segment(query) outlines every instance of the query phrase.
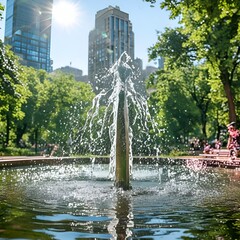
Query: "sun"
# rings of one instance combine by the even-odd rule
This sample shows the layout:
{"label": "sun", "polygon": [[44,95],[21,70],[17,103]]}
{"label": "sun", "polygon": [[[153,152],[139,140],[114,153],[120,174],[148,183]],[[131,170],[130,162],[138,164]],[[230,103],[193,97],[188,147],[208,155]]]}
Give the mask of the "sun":
{"label": "sun", "polygon": [[58,0],[53,6],[53,18],[56,22],[65,27],[73,25],[77,23],[79,16],[79,11],[78,6],[69,0]]}

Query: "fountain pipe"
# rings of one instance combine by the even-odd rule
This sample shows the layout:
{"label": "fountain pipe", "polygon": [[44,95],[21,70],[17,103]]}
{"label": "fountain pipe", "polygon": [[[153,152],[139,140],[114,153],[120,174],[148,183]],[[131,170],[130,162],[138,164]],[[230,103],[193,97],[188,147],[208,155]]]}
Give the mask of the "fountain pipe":
{"label": "fountain pipe", "polygon": [[126,84],[125,83],[119,94],[119,99],[117,116],[116,137],[116,159],[115,180],[115,186],[123,189],[126,190],[130,189],[130,183],[129,156],[130,151],[129,132],[129,122],[128,105],[126,93]]}

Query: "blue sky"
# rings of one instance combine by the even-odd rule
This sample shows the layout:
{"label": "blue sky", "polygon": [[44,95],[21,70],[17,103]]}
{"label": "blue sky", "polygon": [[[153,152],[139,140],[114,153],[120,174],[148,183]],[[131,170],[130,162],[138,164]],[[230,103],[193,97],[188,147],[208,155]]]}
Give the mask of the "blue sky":
{"label": "blue sky", "polygon": [[[147,49],[155,44],[157,40],[157,31],[163,32],[165,27],[177,27],[177,20],[169,20],[169,13],[164,10],[161,10],[157,3],[154,7],[150,7],[150,4],[141,0],[64,0],[74,4],[75,8],[78,9],[78,14],[76,19],[73,24],[66,26],[56,21],[58,20],[53,20],[52,25],[51,57],[53,61],[53,67],[54,69],[65,66],[72,66],[83,70],[83,74],[87,75],[88,59],[88,35],[91,30],[94,29],[96,12],[109,6],[119,6],[121,10],[129,14],[129,18],[132,23],[135,36],[135,58],[142,58],[144,69],[147,65],[156,66],[154,62],[148,63]],[[5,18],[0,23],[0,39],[3,40],[4,32]],[[6,5],[6,0],[0,0],[0,4]],[[54,4],[57,4],[60,0],[54,0]],[[62,18],[67,19],[67,15]]]}

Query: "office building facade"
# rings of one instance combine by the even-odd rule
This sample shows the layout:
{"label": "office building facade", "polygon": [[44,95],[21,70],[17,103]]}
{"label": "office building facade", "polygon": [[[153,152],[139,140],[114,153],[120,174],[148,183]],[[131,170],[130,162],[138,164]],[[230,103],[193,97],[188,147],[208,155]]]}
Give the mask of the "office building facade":
{"label": "office building facade", "polygon": [[52,16],[52,8],[53,0],[33,0],[29,1],[21,0],[7,0],[6,13],[5,37],[4,40],[5,44],[10,45],[12,50],[16,55],[20,56],[22,64],[37,69],[43,69],[49,72],[52,70],[50,55],[51,34]]}
{"label": "office building facade", "polygon": [[110,6],[106,8],[97,12],[95,18],[95,29],[89,33],[88,66],[88,76],[93,86],[94,84],[96,74],[100,74],[107,69],[109,69],[119,58],[124,51],[134,60],[134,34],[132,30],[132,24],[129,18],[129,14],[122,12],[118,6],[114,7]]}

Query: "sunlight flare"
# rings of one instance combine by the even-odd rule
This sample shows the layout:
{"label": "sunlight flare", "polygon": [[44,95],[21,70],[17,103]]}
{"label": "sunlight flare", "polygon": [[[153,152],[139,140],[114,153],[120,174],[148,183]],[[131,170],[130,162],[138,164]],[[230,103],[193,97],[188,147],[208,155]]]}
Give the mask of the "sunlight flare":
{"label": "sunlight flare", "polygon": [[76,24],[79,18],[80,12],[78,6],[69,0],[59,0],[61,1],[57,1],[53,6],[53,19],[59,24],[63,26],[70,26]]}

